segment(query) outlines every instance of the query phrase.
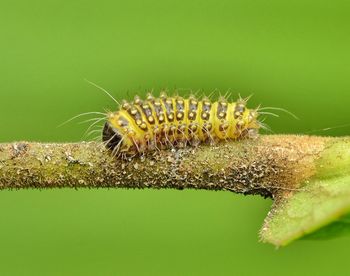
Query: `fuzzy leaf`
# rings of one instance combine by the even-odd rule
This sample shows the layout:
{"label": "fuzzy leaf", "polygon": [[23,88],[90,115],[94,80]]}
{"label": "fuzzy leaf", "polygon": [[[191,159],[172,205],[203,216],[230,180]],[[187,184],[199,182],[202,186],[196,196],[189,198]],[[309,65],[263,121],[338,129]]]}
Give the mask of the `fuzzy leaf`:
{"label": "fuzzy leaf", "polygon": [[315,168],[316,172],[314,176],[302,185],[303,188],[289,195],[289,197],[276,204],[270,213],[261,232],[261,237],[263,241],[271,243],[277,246],[283,246],[301,237],[314,239],[329,238],[345,234],[350,232],[350,150],[348,141],[340,139],[331,145],[327,149],[318,160]]}

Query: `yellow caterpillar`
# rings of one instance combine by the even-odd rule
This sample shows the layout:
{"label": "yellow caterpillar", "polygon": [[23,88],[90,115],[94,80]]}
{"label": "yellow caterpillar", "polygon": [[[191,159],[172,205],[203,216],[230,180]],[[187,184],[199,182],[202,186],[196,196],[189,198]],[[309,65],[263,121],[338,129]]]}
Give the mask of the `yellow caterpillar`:
{"label": "yellow caterpillar", "polygon": [[250,138],[256,137],[261,124],[257,119],[259,114],[257,109],[251,109],[246,108],[246,100],[240,98],[235,102],[228,102],[226,98],[220,97],[218,101],[212,102],[206,97],[199,101],[193,96],[185,98],[179,96],[169,97],[165,93],[161,93],[159,98],[156,98],[149,93],[144,101],[137,95],[132,103],[124,101],[121,105],[120,110],[108,114],[108,119],[104,126],[102,138],[107,147],[115,152],[131,155],[164,148],[175,147],[182,147],[188,144],[193,145],[204,142],[214,142],[220,140]]}

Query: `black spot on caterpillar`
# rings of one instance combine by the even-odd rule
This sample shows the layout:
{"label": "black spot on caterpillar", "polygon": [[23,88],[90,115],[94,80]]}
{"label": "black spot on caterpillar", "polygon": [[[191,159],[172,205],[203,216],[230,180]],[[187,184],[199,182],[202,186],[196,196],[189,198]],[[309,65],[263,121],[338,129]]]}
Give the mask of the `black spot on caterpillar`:
{"label": "black spot on caterpillar", "polygon": [[178,147],[183,147],[187,145],[196,145],[207,142],[212,143],[222,140],[230,139],[235,140],[246,138],[253,138],[257,137],[259,128],[264,125],[257,119],[259,115],[258,109],[249,109],[246,107],[247,99],[240,98],[235,102],[229,102],[225,97],[221,97],[216,101],[212,101],[205,97],[199,100],[192,96],[185,98],[178,96],[169,97],[163,91],[158,98],[149,93],[144,100],[136,96],[133,102],[122,101],[120,109],[107,115],[107,121],[104,126],[103,130],[102,139],[106,146],[116,154],[121,154],[132,155],[159,149]]}

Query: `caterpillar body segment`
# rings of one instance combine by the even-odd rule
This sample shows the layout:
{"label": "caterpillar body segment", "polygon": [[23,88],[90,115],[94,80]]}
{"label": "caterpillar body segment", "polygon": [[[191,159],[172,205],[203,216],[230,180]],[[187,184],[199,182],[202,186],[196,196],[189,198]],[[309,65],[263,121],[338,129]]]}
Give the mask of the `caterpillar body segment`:
{"label": "caterpillar body segment", "polygon": [[246,108],[246,100],[240,99],[235,102],[229,102],[222,96],[218,101],[212,102],[206,97],[199,101],[193,96],[185,98],[179,96],[169,97],[164,93],[161,93],[159,97],[155,97],[149,94],[144,101],[137,95],[132,103],[124,101],[119,110],[109,114],[103,130],[103,140],[108,148],[112,149],[115,152],[133,155],[139,153],[172,147],[182,147],[188,144],[193,145],[205,142],[213,142],[230,139],[235,140],[245,138],[252,138],[257,136],[260,125],[259,121],[257,120],[258,114],[257,110]]}

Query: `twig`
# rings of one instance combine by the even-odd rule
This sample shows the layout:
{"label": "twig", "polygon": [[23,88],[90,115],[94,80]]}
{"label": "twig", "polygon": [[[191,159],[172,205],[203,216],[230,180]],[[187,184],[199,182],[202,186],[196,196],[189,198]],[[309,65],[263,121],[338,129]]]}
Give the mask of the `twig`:
{"label": "twig", "polygon": [[169,150],[150,153],[144,156],[131,158],[127,160],[113,158],[108,150],[96,143],[90,142],[59,144],[50,144],[23,142],[0,144],[0,189],[47,188],[84,188],[158,188],[225,190],[247,194],[259,194],[266,197],[271,196],[275,197],[293,190],[301,188],[301,183],[313,175],[315,171],[315,161],[326,146],[333,138],[286,135],[271,135],[252,140],[219,143],[215,146],[203,145],[196,148],[187,147],[183,149]]}

